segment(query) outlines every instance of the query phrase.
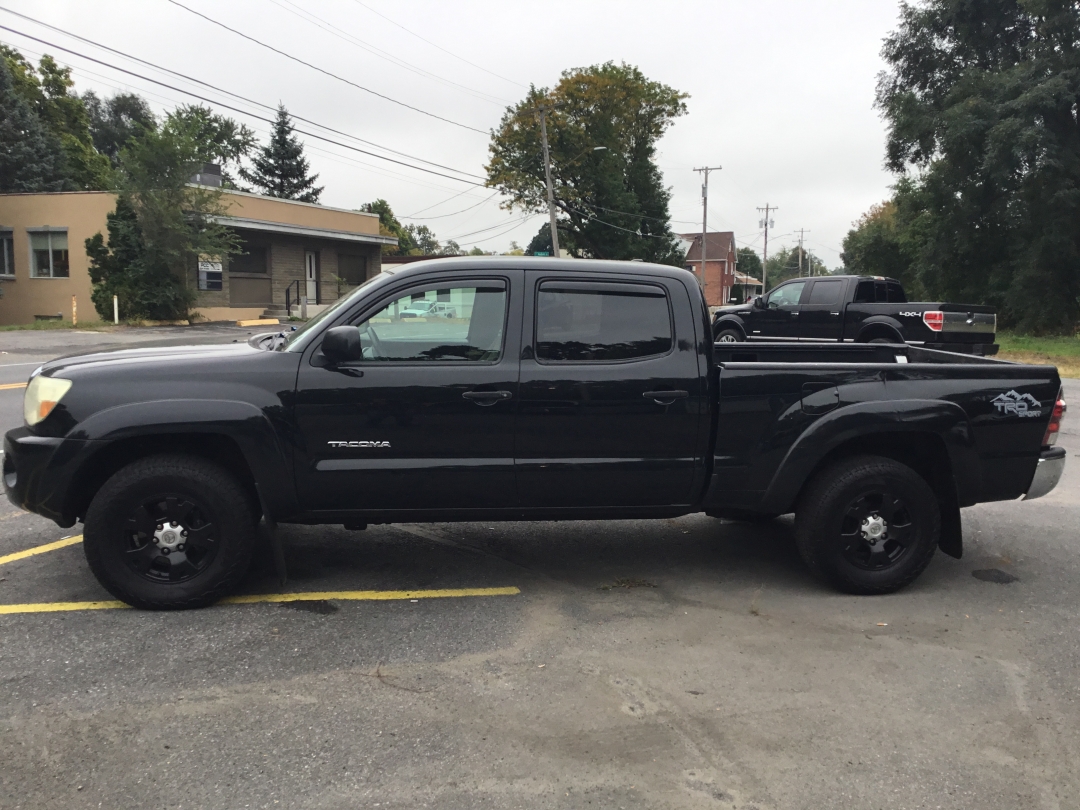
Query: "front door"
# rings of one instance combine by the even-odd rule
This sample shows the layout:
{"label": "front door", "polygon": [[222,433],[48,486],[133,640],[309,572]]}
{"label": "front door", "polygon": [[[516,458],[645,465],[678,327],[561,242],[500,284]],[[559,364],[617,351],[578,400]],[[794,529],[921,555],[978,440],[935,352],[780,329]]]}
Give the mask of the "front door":
{"label": "front door", "polygon": [[301,500],[312,509],[330,511],[500,508],[513,505],[514,410],[517,403],[521,304],[520,271],[439,276],[437,280],[417,281],[387,291],[381,299],[354,313],[345,323],[359,329],[364,358],[345,366],[331,367],[316,348],[298,374],[296,414],[301,446],[297,456],[296,474]]}
{"label": "front door", "polygon": [[318,287],[317,283],[318,275],[318,259],[316,251],[306,251],[305,256],[306,286],[306,296],[309,304],[317,304],[317,299]]}
{"label": "front door", "polygon": [[764,298],[764,308],[757,315],[751,337],[791,340],[797,339],[799,334],[799,303],[807,283],[806,279],[787,282],[775,288]]}
{"label": "front door", "polygon": [[675,324],[694,324],[687,288],[675,280],[626,278],[605,273],[601,278],[579,273],[567,278],[530,278],[525,307],[517,446],[518,501],[525,507],[613,507],[670,505],[690,502],[698,451],[705,441],[698,435],[699,419],[709,411],[699,374],[695,334],[676,333]]}

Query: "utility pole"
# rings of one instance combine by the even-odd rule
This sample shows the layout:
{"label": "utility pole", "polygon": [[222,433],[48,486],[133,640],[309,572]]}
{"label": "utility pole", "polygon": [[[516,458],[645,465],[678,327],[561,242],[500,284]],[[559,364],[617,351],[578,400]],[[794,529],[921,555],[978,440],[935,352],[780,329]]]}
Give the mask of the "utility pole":
{"label": "utility pole", "polygon": [[772,223],[770,219],[770,212],[775,212],[778,208],[772,207],[767,203],[764,208],[760,207],[756,208],[760,212],[764,211],[764,219],[759,222],[764,229],[763,265],[762,270],[762,284],[763,296],[766,292],[767,272],[767,254],[768,232],[769,228]]}
{"label": "utility pole", "polygon": [[[806,229],[798,229],[799,237],[799,276],[802,277],[802,266],[804,250],[803,249],[804,236],[805,232],[810,232]],[[812,266],[808,266],[808,276],[812,274]]]}
{"label": "utility pole", "polygon": [[722,170],[721,166],[709,167],[695,168],[694,171],[703,173],[704,182],[702,188],[703,210],[703,217],[701,253],[701,268],[699,282],[703,290],[705,289],[705,273],[707,249],[707,224],[708,178],[711,171]]}
{"label": "utility pole", "polygon": [[546,180],[553,256],[559,258],[560,252],[556,222],[556,209],[554,199],[552,175],[546,127],[546,114],[555,108],[550,105],[541,105],[536,108],[540,116],[541,132]]}

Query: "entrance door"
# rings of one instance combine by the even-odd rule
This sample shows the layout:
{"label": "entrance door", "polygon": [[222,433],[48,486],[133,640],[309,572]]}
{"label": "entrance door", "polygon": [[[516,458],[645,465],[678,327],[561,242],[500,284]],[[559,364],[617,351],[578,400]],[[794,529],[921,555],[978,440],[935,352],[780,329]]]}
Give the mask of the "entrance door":
{"label": "entrance door", "polygon": [[505,508],[514,505],[514,432],[519,363],[521,290],[511,284],[521,271],[468,274],[416,282],[389,292],[382,300],[356,313],[351,325],[359,329],[364,359],[340,366],[330,366],[317,350],[298,374],[296,417],[302,440],[295,467],[301,501],[314,510],[383,512],[393,510]]}
{"label": "entrance door", "polygon": [[305,255],[306,279],[306,294],[309,304],[316,304],[318,288],[317,286],[318,268],[317,253],[314,251],[307,251]]}
{"label": "entrance door", "polygon": [[517,435],[517,482],[520,505],[549,508],[671,505],[690,502],[698,454],[705,440],[698,435],[699,415],[709,413],[700,381],[695,334],[676,334],[675,324],[689,325],[695,322],[687,290],[672,279],[643,280],[604,273],[601,278],[578,274],[566,280],[549,278],[530,283],[523,353]]}

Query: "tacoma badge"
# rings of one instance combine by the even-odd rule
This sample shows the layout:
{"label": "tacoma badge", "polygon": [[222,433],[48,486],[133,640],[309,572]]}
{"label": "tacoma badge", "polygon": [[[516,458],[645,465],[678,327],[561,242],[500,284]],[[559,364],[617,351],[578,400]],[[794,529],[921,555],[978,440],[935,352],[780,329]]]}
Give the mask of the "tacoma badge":
{"label": "tacoma badge", "polygon": [[387,441],[328,441],[327,443],[330,447],[337,448],[390,448],[390,443]]}

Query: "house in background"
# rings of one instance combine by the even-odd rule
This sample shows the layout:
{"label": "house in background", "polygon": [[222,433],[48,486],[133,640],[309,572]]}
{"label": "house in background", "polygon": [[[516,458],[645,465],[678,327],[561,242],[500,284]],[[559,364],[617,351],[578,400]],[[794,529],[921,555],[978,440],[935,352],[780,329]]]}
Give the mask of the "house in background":
{"label": "house in background", "polygon": [[[184,279],[198,293],[193,311],[212,321],[286,315],[286,297],[295,312],[301,295],[308,297],[310,315],[381,270],[381,246],[398,243],[396,239],[380,235],[377,215],[228,190],[222,199],[228,213],[219,220],[238,232],[245,252],[223,262],[191,262]],[[107,237],[106,216],[114,210],[117,196],[114,192],[56,192],[0,195],[0,325],[31,323],[37,318],[57,317],[71,319],[74,295],[81,320],[97,319],[92,303],[86,240],[99,232]],[[211,173],[196,176],[202,185],[220,185],[220,175]]]}
{"label": "house in background", "polygon": [[735,280],[737,254],[733,232],[709,232],[705,235],[707,239],[704,268],[702,266],[701,233],[679,234],[686,246],[685,267],[695,274],[702,286],[707,305],[711,307],[723,306],[728,303]]}

